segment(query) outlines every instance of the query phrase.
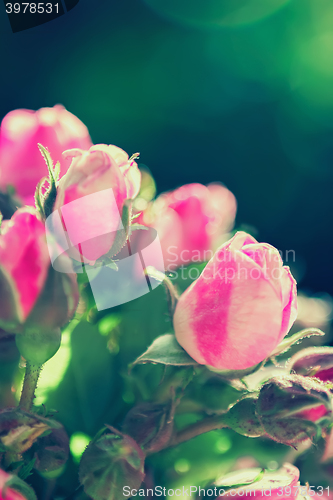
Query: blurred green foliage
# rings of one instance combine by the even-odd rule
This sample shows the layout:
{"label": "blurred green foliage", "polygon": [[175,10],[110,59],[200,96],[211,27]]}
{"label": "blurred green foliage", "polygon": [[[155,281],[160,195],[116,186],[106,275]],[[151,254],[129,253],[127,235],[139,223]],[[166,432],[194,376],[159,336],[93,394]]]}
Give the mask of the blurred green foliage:
{"label": "blurred green foliage", "polygon": [[333,3],[329,0],[175,0],[129,0],[125,2],[80,0],[76,8],[57,20],[24,32],[12,34],[4,11],[0,13],[0,44],[2,68],[0,115],[4,116],[9,110],[20,107],[35,109],[61,102],[88,125],[94,142],[114,143],[131,153],[140,151],[142,163],[148,165],[156,179],[159,192],[187,182],[223,181],[235,194],[239,202],[238,221],[256,226],[260,241],[268,241],[281,250],[295,249],[296,255],[293,272],[304,286],[315,291],[333,292],[332,280],[328,278],[331,256],[332,234],[327,230],[333,223],[332,181],[333,83],[332,55],[333,39]]}

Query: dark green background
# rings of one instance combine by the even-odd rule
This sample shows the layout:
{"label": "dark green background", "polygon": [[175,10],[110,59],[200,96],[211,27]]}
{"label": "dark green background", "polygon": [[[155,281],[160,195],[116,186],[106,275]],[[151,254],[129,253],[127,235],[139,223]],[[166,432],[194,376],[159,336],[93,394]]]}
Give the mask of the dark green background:
{"label": "dark green background", "polygon": [[24,107],[32,109],[62,103],[87,124],[94,142],[114,143],[131,154],[140,150],[141,161],[149,167],[156,179],[159,192],[189,182],[222,181],[235,193],[239,204],[237,223],[255,226],[259,241],[267,241],[283,251],[294,249],[296,253],[295,273],[302,287],[313,292],[327,291],[333,293],[332,271],[333,105],[333,2],[329,0],[144,0],[81,0],[73,10],[56,20],[30,30],[12,34],[3,4],[0,5],[1,117],[14,108]]}

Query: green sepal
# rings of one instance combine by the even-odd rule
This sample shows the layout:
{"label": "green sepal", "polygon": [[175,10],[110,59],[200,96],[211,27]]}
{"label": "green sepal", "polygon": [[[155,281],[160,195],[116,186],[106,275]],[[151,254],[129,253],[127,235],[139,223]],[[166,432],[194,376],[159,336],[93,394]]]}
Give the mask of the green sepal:
{"label": "green sepal", "polygon": [[107,425],[95,438],[88,446],[82,456],[80,464],[79,475],[80,482],[84,487],[85,492],[95,500],[119,500],[123,495],[123,486],[138,489],[144,478],[144,453],[137,443],[130,437]]}
{"label": "green sepal", "polygon": [[61,333],[60,329],[57,329],[49,331],[44,331],[32,328],[26,330],[24,334],[16,334],[16,344],[19,351],[26,361],[33,365],[41,366],[56,354],[61,344]]}
{"label": "green sepal", "polygon": [[255,412],[257,400],[257,397],[245,397],[232,406],[223,417],[223,420],[227,427],[232,429],[239,434],[250,437],[258,437],[263,436],[265,432],[258,417]]}
{"label": "green sepal", "polygon": [[30,448],[37,438],[41,436],[47,429],[56,429],[62,427],[59,423],[51,419],[40,417],[39,415],[24,411],[19,408],[9,408],[0,411],[0,442],[6,451],[10,451],[16,453],[23,453]]}
{"label": "green sepal", "polygon": [[[36,207],[39,211],[44,219],[46,219],[52,213],[57,194],[57,185],[59,177],[60,171],[60,164],[58,161],[54,167],[53,162],[48,149],[40,144],[37,145],[46,163],[48,170],[49,175],[48,179],[44,178],[38,185],[36,189],[35,195],[35,199]],[[47,179],[49,186],[43,195],[42,189]]]}
{"label": "green sepal", "polygon": [[322,336],[326,334],[319,329],[315,328],[308,328],[300,331],[290,336],[283,339],[274,350],[270,353],[269,359],[284,353],[290,349],[293,345],[298,343],[305,338],[313,336]]}

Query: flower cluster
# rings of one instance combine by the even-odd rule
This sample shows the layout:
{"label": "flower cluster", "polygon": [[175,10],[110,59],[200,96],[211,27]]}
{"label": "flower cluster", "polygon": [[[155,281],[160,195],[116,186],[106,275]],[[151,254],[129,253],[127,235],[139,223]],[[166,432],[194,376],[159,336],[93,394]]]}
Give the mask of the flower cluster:
{"label": "flower cluster", "polygon": [[[222,184],[188,184],[154,198],[155,184],[149,172],[138,164],[138,152],[131,156],[115,145],[93,144],[84,123],[60,106],[33,111],[14,110],[3,119],[0,130],[0,210],[2,214],[0,236],[0,360],[12,367],[6,375],[5,396],[0,396],[0,498],[19,500],[36,498],[28,479],[31,472],[55,480],[64,472],[69,453],[69,440],[64,426],[49,413],[35,406],[35,391],[42,367],[60,349],[63,330],[72,322],[66,332],[67,338],[75,328],[90,342],[91,357],[98,339],[90,335],[89,325],[97,325],[98,332],[107,337],[109,352],[118,353],[121,334],[131,355],[136,356],[152,341],[146,351],[130,365],[137,370],[134,385],[145,395],[137,398],[133,388],[112,403],[112,410],[103,408],[98,416],[110,420],[100,429],[81,455],[78,477],[85,493],[95,500],[107,500],[144,492],[152,480],[145,465],[146,457],[210,431],[227,428],[242,436],[267,439],[290,446],[318,444],[318,463],[323,464],[332,459],[332,407],[333,355],[330,347],[312,347],[296,352],[295,347],[303,338],[324,333],[314,328],[291,332],[297,316],[296,282],[277,249],[242,231],[233,231],[237,206],[235,196]],[[209,491],[238,498],[250,489],[257,499],[268,484],[274,499],[292,496],[298,499],[322,496],[314,488],[298,486],[299,470],[291,464],[275,472],[253,469],[232,473],[217,480]],[[148,296],[142,329],[153,330],[152,337],[140,339],[139,318],[120,332],[120,325],[130,317],[125,303],[144,295]],[[165,366],[164,374],[158,387],[140,376],[139,365],[148,363]],[[13,398],[19,355],[25,366],[25,376],[18,406]],[[189,264],[199,273],[194,280],[179,279],[174,271]],[[98,360],[90,372],[94,395],[98,393]],[[149,319],[156,311],[166,325],[169,311],[168,333]],[[151,292],[161,283],[165,285],[167,297]],[[193,412],[189,425],[182,425],[179,416]],[[209,400],[211,385],[220,391],[216,401]],[[98,420],[90,425],[89,432],[94,433],[102,423]],[[76,364],[89,367],[89,353]],[[294,349],[289,361],[282,357],[289,348]],[[125,367],[119,363],[119,372],[125,373]],[[79,398],[86,391],[82,384]],[[70,431],[75,436],[73,419]],[[116,305],[116,313],[107,311]],[[67,407],[60,419],[70,412]]]}

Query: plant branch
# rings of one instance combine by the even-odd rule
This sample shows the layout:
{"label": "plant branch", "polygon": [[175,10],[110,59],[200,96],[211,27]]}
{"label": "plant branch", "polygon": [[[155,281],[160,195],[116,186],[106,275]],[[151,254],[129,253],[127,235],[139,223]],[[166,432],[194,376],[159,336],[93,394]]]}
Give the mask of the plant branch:
{"label": "plant branch", "polygon": [[199,421],[192,424],[176,433],[173,437],[168,446],[169,447],[177,446],[177,445],[207,432],[227,427],[223,420],[223,415],[218,415],[205,418]]}
{"label": "plant branch", "polygon": [[26,366],[26,370],[23,385],[19,406],[23,410],[30,411],[32,406],[35,395],[35,392],[37,385],[38,378],[41,370],[41,366],[30,364],[27,360]]}

